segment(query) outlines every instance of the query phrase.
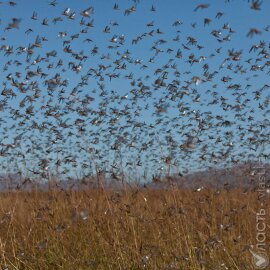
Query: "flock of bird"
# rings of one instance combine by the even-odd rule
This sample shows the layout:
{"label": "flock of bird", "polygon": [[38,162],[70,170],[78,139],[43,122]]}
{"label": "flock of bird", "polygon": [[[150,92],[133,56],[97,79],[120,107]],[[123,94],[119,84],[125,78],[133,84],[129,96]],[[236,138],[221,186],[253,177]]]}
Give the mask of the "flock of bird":
{"label": "flock of bird", "polygon": [[[81,178],[93,175],[103,175],[114,180],[151,178],[186,174],[192,171],[215,167],[228,167],[252,160],[267,160],[269,156],[269,104],[270,46],[268,25],[252,26],[252,19],[245,18],[244,26],[236,21],[228,22],[236,13],[232,5],[240,5],[258,19],[263,16],[265,3],[257,0],[247,1],[221,1],[217,4],[194,4],[192,9],[188,11],[191,1],[173,2],[163,7],[159,1],[154,5],[141,1],[102,1],[96,6],[81,7],[85,1],[78,1],[78,9],[67,7],[69,1],[1,1],[0,10],[6,9],[0,25],[1,88],[0,93],[0,175],[15,174],[25,177],[46,179],[53,176],[60,178]],[[161,15],[180,7],[186,12],[179,11],[179,19]],[[46,18],[42,9],[38,10],[39,5],[46,6]],[[188,17],[190,21],[181,20],[181,16]]]}

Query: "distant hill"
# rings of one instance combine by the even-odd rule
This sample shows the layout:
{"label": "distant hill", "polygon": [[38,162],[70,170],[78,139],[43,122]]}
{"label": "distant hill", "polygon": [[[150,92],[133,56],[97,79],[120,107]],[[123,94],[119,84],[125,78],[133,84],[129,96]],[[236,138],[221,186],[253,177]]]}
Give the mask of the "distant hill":
{"label": "distant hill", "polygon": [[[180,188],[190,188],[194,189],[203,188],[235,188],[239,187],[248,188],[256,188],[259,183],[258,165],[249,163],[251,164],[244,164],[229,168],[221,169],[212,169],[204,171],[200,171],[181,176],[173,176],[169,178],[163,178],[153,177],[153,181],[139,184],[131,183],[123,183],[119,180],[107,179],[103,178],[100,182],[100,187],[103,187],[107,189],[120,189],[124,186],[127,187],[142,186],[150,188],[164,188],[173,185]],[[2,175],[0,178],[0,191],[21,189],[30,191],[35,188],[43,190],[47,190],[49,188],[48,183],[46,180],[35,179],[35,180],[29,178],[25,179],[22,179],[16,175],[7,175],[9,176]],[[97,188],[98,186],[96,177],[92,176],[79,180],[71,179],[63,181],[51,181],[50,183],[51,187],[57,187],[61,189],[75,189],[75,190],[91,188]],[[267,186],[270,187],[270,164],[265,164],[261,170],[265,177]]]}
{"label": "distant hill", "polygon": [[[182,176],[174,176],[169,179],[165,179],[158,181],[158,179],[153,183],[149,185],[162,187],[166,182],[172,183],[179,187],[186,188],[197,188],[201,187],[212,188],[218,188],[227,187],[234,188],[238,187],[251,188],[258,186],[259,178],[259,173],[258,165],[254,164],[244,164],[229,168],[221,169],[212,169],[205,171],[200,171],[192,173]],[[270,187],[270,167],[269,163],[259,167],[264,167],[266,182]],[[263,171],[261,168],[261,174]]]}

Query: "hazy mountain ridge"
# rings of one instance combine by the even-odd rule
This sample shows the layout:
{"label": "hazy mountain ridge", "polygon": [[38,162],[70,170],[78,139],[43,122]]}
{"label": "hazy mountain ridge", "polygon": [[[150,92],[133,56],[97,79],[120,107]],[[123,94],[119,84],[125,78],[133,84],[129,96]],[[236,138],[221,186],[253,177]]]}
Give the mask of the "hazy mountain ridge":
{"label": "hazy mountain ridge", "polygon": [[[212,169],[205,171],[200,171],[181,176],[172,176],[163,178],[153,177],[151,182],[141,183],[129,183],[118,180],[105,178],[100,179],[100,187],[107,189],[120,189],[124,187],[129,187],[142,186],[150,188],[165,188],[171,185],[181,188],[224,188],[236,188],[240,187],[247,188],[255,188],[259,183],[259,169],[261,174],[265,176],[266,185],[270,187],[270,165],[268,164],[258,166],[255,164],[244,164],[233,167],[222,169]],[[46,190],[51,187],[56,187],[62,189],[71,189],[78,190],[90,188],[98,188],[98,183],[96,176],[86,177],[80,180],[76,179],[72,179],[59,181],[52,179],[49,184],[47,180],[33,179],[28,178],[24,179],[14,175],[3,176],[3,174],[0,178],[0,191],[21,189],[26,190],[38,189],[39,190]]]}

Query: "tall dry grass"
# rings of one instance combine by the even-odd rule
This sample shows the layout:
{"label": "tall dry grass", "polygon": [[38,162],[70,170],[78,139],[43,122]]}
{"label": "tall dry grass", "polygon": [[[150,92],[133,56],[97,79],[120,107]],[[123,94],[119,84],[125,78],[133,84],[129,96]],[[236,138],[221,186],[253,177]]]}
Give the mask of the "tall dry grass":
{"label": "tall dry grass", "polygon": [[149,190],[145,189],[120,191],[102,191],[98,190],[76,191],[24,192],[20,191],[0,194],[0,255],[1,269],[126,269],[239,269],[253,269],[251,264],[250,245],[255,244],[256,230],[255,224],[256,218],[256,212],[260,205],[257,192],[244,192],[240,190],[223,190],[219,192],[212,190],[204,190],[197,192],[190,190],[180,190],[172,188],[165,190]]}

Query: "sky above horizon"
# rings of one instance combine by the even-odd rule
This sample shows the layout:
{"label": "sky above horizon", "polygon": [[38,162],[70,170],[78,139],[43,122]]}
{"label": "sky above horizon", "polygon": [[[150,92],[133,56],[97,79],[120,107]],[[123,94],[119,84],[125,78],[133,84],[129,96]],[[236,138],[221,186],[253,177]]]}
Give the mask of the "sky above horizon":
{"label": "sky above horizon", "polygon": [[[264,0],[257,11],[250,6],[257,1],[203,1],[206,6],[200,7],[201,1],[70,1],[49,1],[17,0],[15,5],[5,0],[0,6],[1,29],[0,34],[0,54],[2,74],[0,81],[2,87],[0,99],[0,133],[3,171],[23,171],[24,176],[33,173],[39,176],[44,171],[50,170],[60,174],[81,177],[91,172],[103,171],[109,174],[122,175],[124,171],[136,179],[142,174],[178,174],[214,166],[228,166],[250,160],[269,156],[269,54],[269,18],[270,2]],[[82,16],[87,7],[90,14]],[[113,9],[116,2],[120,10]],[[30,19],[33,14],[38,18]],[[9,93],[10,88],[15,95]]]}

